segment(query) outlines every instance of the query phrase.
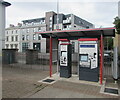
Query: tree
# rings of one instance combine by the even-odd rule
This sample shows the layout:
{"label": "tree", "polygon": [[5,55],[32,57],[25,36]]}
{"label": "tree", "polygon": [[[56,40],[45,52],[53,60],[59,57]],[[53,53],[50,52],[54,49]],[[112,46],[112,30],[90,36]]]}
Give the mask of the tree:
{"label": "tree", "polygon": [[113,25],[114,23],[117,31],[117,34],[120,34],[120,18],[119,17],[115,17],[117,18],[114,18],[114,20]]}
{"label": "tree", "polygon": [[113,38],[109,37],[105,37],[107,38],[104,38],[104,49],[107,50],[112,50],[113,48]]}

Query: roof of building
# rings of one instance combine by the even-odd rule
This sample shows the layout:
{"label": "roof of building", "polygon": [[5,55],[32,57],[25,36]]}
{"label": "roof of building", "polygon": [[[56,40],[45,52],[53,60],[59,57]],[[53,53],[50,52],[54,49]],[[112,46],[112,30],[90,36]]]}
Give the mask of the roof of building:
{"label": "roof of building", "polygon": [[11,3],[1,0],[0,3],[1,3],[6,6],[10,6],[11,4]]}
{"label": "roof of building", "polygon": [[73,30],[65,30],[51,31],[41,32],[37,32],[35,33],[40,33],[41,34],[43,38],[50,38],[48,37],[52,36],[52,38],[62,38],[73,39],[77,39],[81,37],[100,37],[102,33],[103,37],[114,37],[115,35],[115,28],[113,27],[111,28],[102,28],[88,29]]}
{"label": "roof of building", "polygon": [[43,20],[46,18],[44,17],[40,18],[38,18],[32,19],[24,20],[21,22],[26,22],[30,23],[34,21],[38,21]]}

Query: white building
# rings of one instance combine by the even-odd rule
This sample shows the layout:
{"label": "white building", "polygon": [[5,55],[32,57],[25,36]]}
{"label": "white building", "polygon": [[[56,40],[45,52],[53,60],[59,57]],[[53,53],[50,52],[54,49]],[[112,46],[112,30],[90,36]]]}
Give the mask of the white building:
{"label": "white building", "polygon": [[10,27],[6,29],[5,34],[5,48],[8,49],[13,49],[14,48],[19,49],[20,47],[20,38],[21,30],[21,26],[20,25],[18,26],[10,25]]}
{"label": "white building", "polygon": [[[62,14],[58,14],[58,17],[57,14],[55,12],[51,11],[52,12],[46,12],[45,17],[41,18],[32,19],[28,20],[23,20],[21,24],[16,25],[18,26],[10,25],[10,27],[6,29],[6,37],[5,48],[15,48],[19,49],[19,52],[23,52],[27,50],[25,49],[34,49],[38,50],[42,53],[48,53],[49,51],[49,39],[42,38],[40,34],[36,33],[37,32],[51,31],[59,28],[61,30],[68,30],[81,29],[90,28],[94,28],[94,25],[91,23],[76,16],[72,14],[68,14],[66,15]],[[78,45],[77,40],[75,41],[71,41],[73,45],[73,53],[78,52],[77,50]],[[53,42],[56,43],[55,45],[57,46],[57,41]],[[56,47],[55,47],[56,50],[58,48]],[[58,18],[59,20],[56,19]]]}
{"label": "white building", "polygon": [[36,34],[35,32],[46,31],[46,27],[45,23],[40,23],[36,24],[33,19],[33,22],[32,19],[31,21],[28,25],[27,22],[30,21],[30,20],[29,20],[25,20],[24,19],[23,24],[18,23],[18,25],[16,26],[12,25],[11,24],[9,28],[6,28],[6,32],[4,33],[6,33],[5,37],[6,35],[5,44],[5,48],[12,49],[10,48],[15,48],[19,50],[19,52],[23,52],[27,49],[34,49],[38,50],[43,53],[46,53],[46,39],[41,37],[41,35],[40,34]]}

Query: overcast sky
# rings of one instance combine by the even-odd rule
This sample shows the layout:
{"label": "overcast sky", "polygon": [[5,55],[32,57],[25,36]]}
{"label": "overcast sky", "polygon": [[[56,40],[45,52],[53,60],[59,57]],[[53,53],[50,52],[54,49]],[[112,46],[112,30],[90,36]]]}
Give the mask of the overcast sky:
{"label": "overcast sky", "polygon": [[[94,24],[96,28],[97,27],[112,27],[114,26],[113,23],[115,17],[118,16],[118,1],[120,0],[84,0],[84,3],[83,0],[59,0],[59,13],[67,14],[71,13],[76,15],[83,19],[84,19]],[[6,0],[6,1],[11,3],[12,5],[6,9],[6,27],[8,27],[10,23],[11,24],[17,25],[17,23],[19,23],[23,20],[29,19],[40,18],[45,16],[45,12],[52,11],[58,12],[57,11],[57,0]]]}

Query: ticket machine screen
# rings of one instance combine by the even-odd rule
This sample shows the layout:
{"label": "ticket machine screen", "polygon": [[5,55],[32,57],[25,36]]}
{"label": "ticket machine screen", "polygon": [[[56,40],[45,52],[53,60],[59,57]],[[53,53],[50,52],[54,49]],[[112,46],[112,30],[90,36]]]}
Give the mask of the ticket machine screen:
{"label": "ticket machine screen", "polygon": [[88,55],[80,55],[80,61],[88,62]]}

